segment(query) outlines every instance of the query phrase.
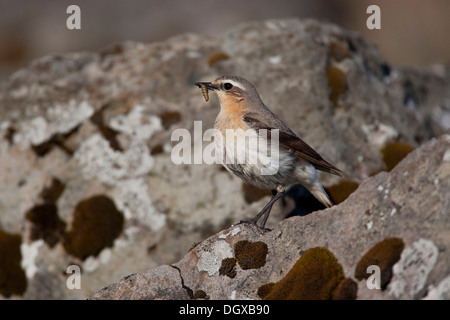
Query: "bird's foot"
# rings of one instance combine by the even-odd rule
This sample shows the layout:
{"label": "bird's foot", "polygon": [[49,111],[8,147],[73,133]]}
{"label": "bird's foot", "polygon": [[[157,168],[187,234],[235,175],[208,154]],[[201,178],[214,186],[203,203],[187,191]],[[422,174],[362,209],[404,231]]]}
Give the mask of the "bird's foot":
{"label": "bird's foot", "polygon": [[253,219],[247,220],[242,220],[237,224],[251,224],[255,226],[264,231],[272,231],[272,229],[266,228],[263,224],[262,226],[257,224],[258,220],[254,218]]}

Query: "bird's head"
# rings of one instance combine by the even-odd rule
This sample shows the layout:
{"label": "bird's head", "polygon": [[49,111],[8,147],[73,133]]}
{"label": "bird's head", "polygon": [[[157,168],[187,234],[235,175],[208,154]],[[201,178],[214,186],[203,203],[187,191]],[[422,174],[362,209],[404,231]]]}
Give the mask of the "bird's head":
{"label": "bird's head", "polygon": [[251,82],[240,76],[221,76],[213,82],[197,82],[196,85],[200,87],[204,84],[208,90],[216,93],[219,99],[222,109],[229,109],[244,108],[249,103],[256,102],[260,102],[260,98],[257,91]]}

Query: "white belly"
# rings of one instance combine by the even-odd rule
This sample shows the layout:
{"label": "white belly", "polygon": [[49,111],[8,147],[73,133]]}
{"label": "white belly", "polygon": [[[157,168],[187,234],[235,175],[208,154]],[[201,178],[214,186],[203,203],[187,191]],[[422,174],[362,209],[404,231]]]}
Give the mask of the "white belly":
{"label": "white belly", "polygon": [[233,130],[223,136],[220,132],[215,136],[216,150],[216,154],[220,163],[231,172],[244,180],[248,183],[255,185],[261,188],[274,189],[284,181],[290,180],[286,177],[291,174],[293,170],[293,163],[295,158],[285,150],[278,147],[278,143],[272,144],[257,135],[256,131],[252,130]]}

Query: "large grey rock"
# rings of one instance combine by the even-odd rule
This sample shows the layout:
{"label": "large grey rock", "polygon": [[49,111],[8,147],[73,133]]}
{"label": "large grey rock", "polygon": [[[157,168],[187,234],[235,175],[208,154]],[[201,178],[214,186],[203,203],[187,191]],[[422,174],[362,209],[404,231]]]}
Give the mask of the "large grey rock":
{"label": "large grey rock", "polygon": [[[174,264],[185,256],[192,243],[201,241],[233,223],[256,214],[269,199],[258,194],[253,198],[239,179],[228,174],[218,165],[173,165],[170,152],[175,143],[170,141],[172,130],[185,127],[192,132],[194,120],[202,120],[203,130],[211,127],[218,112],[218,101],[214,97],[207,103],[193,83],[226,74],[240,74],[256,85],[265,103],[297,133],[330,161],[346,173],[346,178],[360,182],[384,168],[380,149],[390,142],[400,141],[416,148],[431,137],[441,135],[449,129],[450,73],[446,65],[419,70],[389,65],[378,53],[375,47],[356,34],[323,22],[293,19],[244,24],[215,37],[186,34],[154,44],[126,43],[112,45],[99,51],[47,56],[32,62],[28,67],[18,71],[0,85],[0,210],[0,229],[21,238],[21,272],[25,272],[27,281],[26,291],[16,291],[17,298],[85,298],[107,285],[133,273],[141,273],[159,266]],[[71,250],[66,238],[68,232],[76,233],[90,211],[78,208],[79,203],[99,195],[107,196],[124,216],[123,230],[113,243],[85,259]],[[267,226],[273,227],[295,208],[295,202],[287,198],[275,205]],[[82,267],[82,290],[68,290],[66,268],[73,263]],[[86,232],[77,250],[88,250],[89,244],[104,241],[94,232]],[[40,218],[43,204],[56,209],[49,228]],[[320,177],[326,186],[338,182],[338,177],[324,174]],[[86,228],[97,230],[100,222],[94,219]],[[313,240],[324,235],[319,231],[308,235]],[[98,208],[99,202],[91,201],[87,208]],[[376,231],[378,220],[367,220]],[[421,204],[422,198],[414,195],[413,200]],[[255,237],[243,233],[244,225],[238,236]],[[396,207],[398,213],[403,202]]]}
{"label": "large grey rock", "polygon": [[[326,210],[318,211],[306,216],[286,219],[269,232],[264,232],[252,225],[238,224],[222,231],[201,242],[172,267],[179,269],[179,275],[183,280],[183,287],[178,283],[173,286],[173,296],[149,294],[150,298],[176,298],[184,292],[202,292],[211,299],[258,299],[258,289],[264,284],[281,281],[305,251],[317,247],[324,247],[331,251],[343,268],[345,276],[354,279],[358,282],[358,299],[422,299],[430,290],[432,299],[447,298],[449,294],[448,277],[450,273],[450,260],[446,253],[450,245],[448,230],[450,226],[449,214],[450,180],[450,134],[438,139],[434,139],[412,153],[390,173],[381,173],[364,181],[360,186],[344,203]],[[362,257],[374,246],[388,238],[400,238],[405,246],[398,261],[393,267],[393,274],[385,289],[369,289],[365,280],[359,281],[355,279],[355,269]],[[243,241],[266,244],[268,250],[252,256],[253,260],[259,255],[264,256],[264,264],[249,268],[243,267],[241,263],[235,263],[234,274],[221,272],[221,267],[228,257],[240,260],[235,245]],[[159,274],[142,284],[136,283],[132,290],[124,280],[93,295],[94,299],[116,298],[116,292],[122,292],[124,286],[131,294],[119,298],[130,298],[132,293],[142,290],[159,291]]]}
{"label": "large grey rock", "polygon": [[100,298],[115,299],[130,299],[134,300],[145,299],[176,299],[181,300],[190,298],[186,290],[180,290],[183,285],[182,280],[177,269],[173,267],[163,265],[150,271],[140,274],[132,274],[122,279],[118,282],[103,289],[89,298],[92,299]]}

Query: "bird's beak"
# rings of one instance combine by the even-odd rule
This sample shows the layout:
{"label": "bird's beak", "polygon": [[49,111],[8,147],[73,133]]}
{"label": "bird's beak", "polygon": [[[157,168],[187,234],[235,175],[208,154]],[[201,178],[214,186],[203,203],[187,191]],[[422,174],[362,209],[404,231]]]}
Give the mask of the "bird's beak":
{"label": "bird's beak", "polygon": [[213,91],[218,89],[219,88],[210,82],[198,82],[194,84],[201,88],[201,86],[206,86],[207,89]]}

